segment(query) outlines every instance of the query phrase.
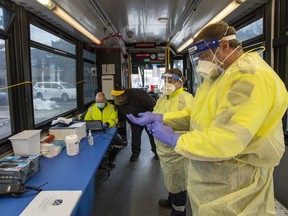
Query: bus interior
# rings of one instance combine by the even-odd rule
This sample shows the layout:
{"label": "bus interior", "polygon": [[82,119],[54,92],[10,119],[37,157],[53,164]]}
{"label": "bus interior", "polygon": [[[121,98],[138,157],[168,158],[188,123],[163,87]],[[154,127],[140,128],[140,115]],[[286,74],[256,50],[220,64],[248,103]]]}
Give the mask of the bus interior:
{"label": "bus interior", "polygon": [[[192,67],[187,50],[201,29],[209,24],[222,20],[235,27],[237,34],[237,39],[241,41],[244,51],[266,47],[260,55],[275,71],[288,87],[288,2],[284,0],[223,0],[219,1],[211,0],[124,0],[120,1],[104,0],[0,0],[0,158],[14,154],[9,137],[27,129],[41,129],[43,133],[47,132],[53,120],[59,117],[73,118],[80,119],[95,100],[95,93],[101,91],[105,93],[107,100],[113,102],[111,91],[116,84],[126,88],[140,88],[157,97],[162,84],[161,74],[170,68],[177,68],[181,70],[186,80],[184,85],[187,91],[195,95],[198,87],[196,74]],[[274,177],[275,198],[288,209],[288,188],[284,182],[288,182],[287,165],[288,156],[286,151],[280,165],[275,168]],[[129,145],[130,131],[123,117],[119,121],[118,130]],[[287,151],[288,137],[288,118],[286,113],[283,118],[283,132]]]}

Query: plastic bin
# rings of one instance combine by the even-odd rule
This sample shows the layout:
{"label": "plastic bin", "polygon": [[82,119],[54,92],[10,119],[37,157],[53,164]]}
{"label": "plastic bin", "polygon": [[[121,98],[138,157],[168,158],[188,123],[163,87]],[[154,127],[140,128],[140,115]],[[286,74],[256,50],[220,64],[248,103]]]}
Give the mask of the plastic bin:
{"label": "plastic bin", "polygon": [[9,138],[12,143],[13,150],[15,155],[34,154],[40,154],[40,134],[41,130],[25,130]]}

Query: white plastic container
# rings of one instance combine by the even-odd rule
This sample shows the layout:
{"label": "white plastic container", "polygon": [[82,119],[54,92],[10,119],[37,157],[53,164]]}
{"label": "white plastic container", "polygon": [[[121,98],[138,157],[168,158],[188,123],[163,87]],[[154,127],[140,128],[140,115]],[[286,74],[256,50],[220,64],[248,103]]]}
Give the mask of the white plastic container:
{"label": "white plastic container", "polygon": [[79,152],[79,143],[78,136],[75,134],[71,134],[73,135],[69,135],[65,137],[65,139],[67,155],[72,156],[77,155]]}
{"label": "white plastic container", "polygon": [[9,138],[12,144],[13,150],[15,155],[35,154],[40,154],[40,134],[41,130],[25,130]]}

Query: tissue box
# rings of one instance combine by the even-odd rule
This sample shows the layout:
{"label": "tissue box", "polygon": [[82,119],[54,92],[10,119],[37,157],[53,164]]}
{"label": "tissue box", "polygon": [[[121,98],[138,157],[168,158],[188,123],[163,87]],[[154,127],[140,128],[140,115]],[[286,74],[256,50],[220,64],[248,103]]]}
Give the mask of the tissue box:
{"label": "tissue box", "polygon": [[55,136],[55,140],[64,140],[66,136],[74,134],[78,135],[79,141],[79,143],[81,139],[87,136],[86,131],[86,123],[84,122],[78,122],[73,124],[69,126],[58,125],[54,126],[49,129],[49,134]]}

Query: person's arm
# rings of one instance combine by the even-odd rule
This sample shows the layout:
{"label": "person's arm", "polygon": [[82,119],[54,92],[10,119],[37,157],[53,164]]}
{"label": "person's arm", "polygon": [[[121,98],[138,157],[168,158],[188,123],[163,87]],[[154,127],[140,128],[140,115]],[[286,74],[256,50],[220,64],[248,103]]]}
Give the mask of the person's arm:
{"label": "person's arm", "polygon": [[[215,97],[217,97],[217,103],[209,103],[215,106],[215,111],[213,107],[202,106],[203,104],[194,104],[194,106],[200,106],[208,112],[206,118],[206,113],[202,112],[202,116],[197,115],[192,117],[192,121],[195,121],[195,125],[194,130],[186,133],[180,136],[175,147],[175,151],[190,159],[205,161],[219,161],[233,158],[240,154],[246,154],[242,151],[247,151],[250,157],[260,161],[267,163],[269,156],[265,157],[264,155],[269,154],[279,155],[281,151],[277,152],[280,148],[275,146],[279,142],[268,142],[269,139],[274,140],[273,134],[267,135],[272,132],[261,129],[264,127],[269,127],[263,124],[272,108],[275,104],[275,93],[272,87],[268,88],[267,82],[263,81],[263,77],[241,74],[239,79],[233,81],[218,88]],[[282,120],[277,111],[275,118],[277,123]],[[270,136],[270,138],[265,138],[265,142],[259,143],[260,138]],[[274,122],[268,121],[265,123],[268,125]],[[272,130],[277,130],[277,126],[274,126]],[[215,114],[209,116],[209,112]],[[276,162],[279,157],[274,158]],[[265,161],[260,160],[263,157]],[[197,120],[201,117],[201,121]],[[210,118],[211,122],[207,119]],[[279,91],[277,94],[281,94]]]}
{"label": "person's arm", "polygon": [[180,111],[164,113],[163,118],[163,123],[168,126],[173,128],[175,130],[180,131],[184,131],[184,130],[188,131],[190,126],[190,122],[191,106],[188,106],[184,109]]}
{"label": "person's arm", "polygon": [[[149,111],[142,113],[138,113],[138,117],[136,117],[131,114],[126,115],[129,121],[134,122],[132,123],[137,124],[143,126],[157,122],[162,122],[167,125],[168,125],[178,131],[189,130],[190,120],[190,106],[187,106],[185,109],[180,111],[174,112],[165,113],[165,114],[152,113]],[[164,120],[164,116],[166,116],[165,118]]]}
{"label": "person's arm", "polygon": [[108,123],[109,124],[108,127],[115,127],[117,125],[118,121],[118,110],[113,106],[115,105],[109,104],[110,113],[108,114],[110,114],[109,119],[104,123]]}
{"label": "person's arm", "polygon": [[92,110],[93,104],[92,106],[88,108],[87,113],[85,115],[84,120],[93,120],[91,113],[92,115]]}
{"label": "person's arm", "polygon": [[148,93],[143,90],[142,90],[138,92],[138,99],[143,107],[144,107],[146,111],[150,111],[152,112],[154,107],[156,103],[156,102]]}

